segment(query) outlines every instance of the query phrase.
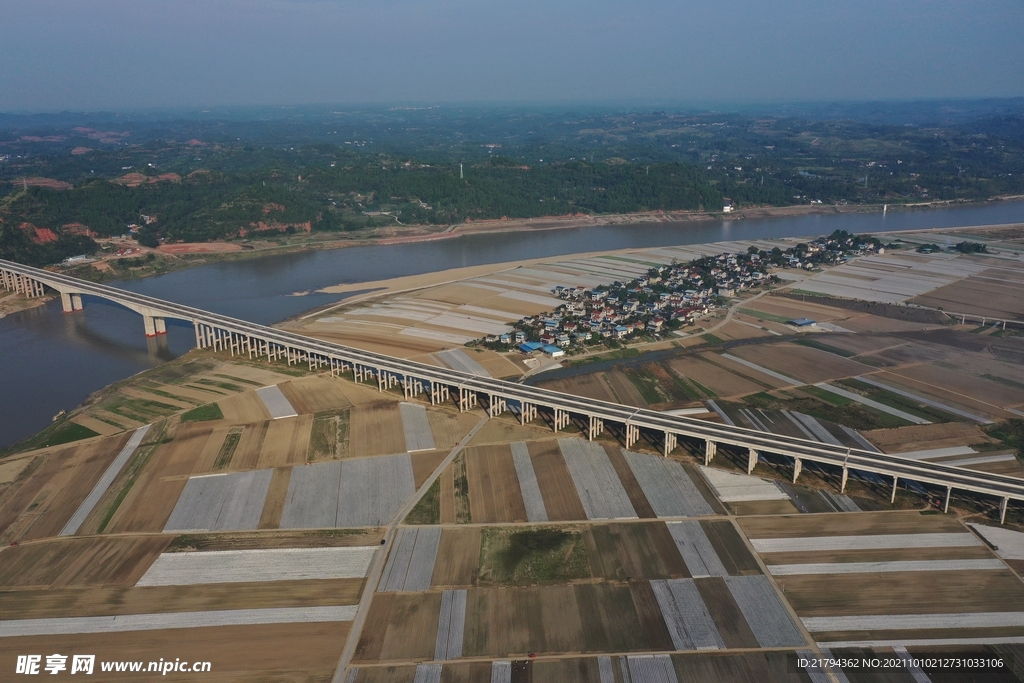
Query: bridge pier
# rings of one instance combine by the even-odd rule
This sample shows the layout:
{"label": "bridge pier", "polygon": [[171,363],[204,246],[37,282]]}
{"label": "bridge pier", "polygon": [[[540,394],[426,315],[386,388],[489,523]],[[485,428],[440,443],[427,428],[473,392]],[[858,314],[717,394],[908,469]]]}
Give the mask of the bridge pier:
{"label": "bridge pier", "polygon": [[604,432],[604,425],[603,420],[594,416],[589,416],[589,420],[588,439],[592,441],[597,436]]}
{"label": "bridge pier", "polygon": [[677,444],[677,436],[673,433],[666,431],[664,434],[664,450],[663,455],[666,457],[674,450]]}
{"label": "bridge pier", "polygon": [[524,425],[528,422],[537,418],[537,407],[531,403],[521,402],[520,405],[519,415],[521,424]]}
{"label": "bridge pier", "polygon": [[1000,523],[1001,525],[1005,523],[1005,518],[1006,516],[1009,499],[1008,497],[1003,497],[1000,502],[999,510],[1000,512]]}
{"label": "bridge pier", "polygon": [[627,423],[625,426],[625,444],[626,449],[631,448],[634,443],[639,440],[639,428],[633,425]]}
{"label": "bridge pier", "polygon": [[167,333],[165,320],[161,317],[143,315],[144,328],[146,337],[153,337]]}
{"label": "bridge pier", "polygon": [[749,476],[752,473],[759,460],[759,454],[757,450],[750,448],[748,454],[748,461],[747,472]]}
{"label": "bridge pier", "polygon": [[489,417],[496,417],[501,414],[506,410],[506,400],[494,395],[488,395],[488,413]]}
{"label": "bridge pier", "polygon": [[557,432],[561,429],[569,425],[570,419],[569,412],[555,407],[554,412],[553,432]]}
{"label": "bridge pier", "polygon": [[794,462],[793,483],[796,484],[799,476],[802,470],[802,460],[799,458],[794,458]]}
{"label": "bridge pier", "polygon": [[461,387],[459,389],[460,392],[459,403],[460,412],[464,412],[476,406],[478,401],[477,393]]}
{"label": "bridge pier", "polygon": [[950,500],[952,488],[951,486],[947,486],[947,488],[943,510],[944,513],[948,513],[948,511]]}
{"label": "bridge pier", "polygon": [[704,465],[709,466],[717,451],[717,443],[713,441],[709,440],[705,440],[705,452]]}
{"label": "bridge pier", "polygon": [[895,500],[898,483],[898,476],[893,476],[893,485],[891,498],[890,503],[893,504]]}
{"label": "bridge pier", "polygon": [[431,389],[431,400],[432,406],[449,400],[450,394],[449,386],[432,381],[430,382]]}
{"label": "bridge pier", "polygon": [[842,472],[840,494],[844,494],[848,478],[848,468],[844,466]]}

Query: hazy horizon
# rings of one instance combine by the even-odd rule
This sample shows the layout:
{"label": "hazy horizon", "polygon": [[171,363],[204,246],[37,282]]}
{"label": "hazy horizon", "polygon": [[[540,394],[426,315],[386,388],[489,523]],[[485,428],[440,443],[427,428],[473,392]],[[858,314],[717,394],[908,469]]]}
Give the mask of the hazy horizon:
{"label": "hazy horizon", "polygon": [[0,52],[6,67],[0,74],[0,111],[35,112],[321,105],[354,106],[415,104],[577,106],[624,103],[702,106],[843,101],[899,101],[1017,97],[1024,94],[1024,6],[1010,3],[965,3],[954,0],[911,0],[895,4],[877,0],[827,7],[801,0],[767,4],[736,0],[710,5],[653,0],[627,4],[599,0],[503,4],[462,0],[209,0],[155,0],[143,4],[124,0],[0,0],[7,30]]}

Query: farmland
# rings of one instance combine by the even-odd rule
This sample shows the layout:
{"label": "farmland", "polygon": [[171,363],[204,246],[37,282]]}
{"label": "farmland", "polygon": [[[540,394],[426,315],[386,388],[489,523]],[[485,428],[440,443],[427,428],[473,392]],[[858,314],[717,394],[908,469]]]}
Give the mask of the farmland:
{"label": "farmland", "polygon": [[[111,652],[111,628],[127,656],[160,658],[159,642],[185,642],[213,660],[218,680],[240,680],[327,681],[344,657],[343,681],[553,681],[820,680],[818,671],[793,670],[786,655],[863,647],[880,652],[1000,639],[1024,643],[1024,533],[1019,510],[1010,507],[1007,526],[995,528],[992,502],[954,494],[945,515],[941,491],[853,472],[844,486],[836,471],[807,464],[796,478],[792,461],[763,452],[750,473],[747,452],[722,444],[707,464],[703,444],[684,440],[666,457],[659,440],[645,433],[627,449],[613,428],[589,438],[578,421],[556,432],[542,418],[524,426],[513,412],[490,418],[480,407],[465,411],[280,363],[262,365],[200,351],[140,375],[64,417],[51,434],[0,461],[0,608],[0,650],[0,667],[21,651],[78,646]],[[732,317],[705,320],[647,353],[634,351],[528,379],[562,391],[810,440],[1016,475],[1024,385],[1016,333],[956,320],[916,320],[901,301],[989,281],[992,267],[950,253],[936,257],[899,249],[793,279],[793,291],[738,298]],[[473,282],[351,302],[337,317],[373,319],[396,345],[395,320],[415,343],[405,355],[470,372],[497,375],[531,372],[524,359],[433,342],[536,310],[548,284],[647,269],[640,256],[620,253],[614,258],[581,258],[473,274]],[[835,298],[835,291],[852,283],[876,297],[867,311]],[[331,321],[309,323],[343,335],[357,326]],[[788,319],[813,317],[817,329],[797,330]]]}

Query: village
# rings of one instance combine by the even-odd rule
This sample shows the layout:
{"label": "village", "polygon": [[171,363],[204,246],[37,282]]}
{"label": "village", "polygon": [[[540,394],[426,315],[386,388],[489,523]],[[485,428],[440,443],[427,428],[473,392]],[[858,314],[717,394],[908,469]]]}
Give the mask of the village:
{"label": "village", "polygon": [[566,352],[600,344],[614,348],[624,342],[644,338],[657,341],[666,332],[674,332],[728,305],[726,300],[744,291],[767,286],[778,280],[771,272],[783,267],[813,270],[846,262],[852,257],[872,253],[884,253],[885,247],[875,238],[835,231],[832,235],[785,249],[760,250],[752,246],[745,252],[720,254],[664,266],[654,266],[646,274],[628,282],[616,282],[591,288],[556,285],[552,292],[565,302],[552,312],[525,317],[514,325],[514,331],[482,338],[483,345],[497,351],[508,351],[515,347],[527,354],[541,352],[553,358],[564,356]]}

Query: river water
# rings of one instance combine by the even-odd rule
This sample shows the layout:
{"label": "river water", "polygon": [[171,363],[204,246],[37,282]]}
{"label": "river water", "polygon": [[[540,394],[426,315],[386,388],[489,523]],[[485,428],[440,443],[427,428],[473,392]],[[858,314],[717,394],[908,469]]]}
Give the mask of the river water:
{"label": "river water", "polygon": [[[271,324],[308,310],[340,300],[343,296],[317,293],[295,296],[335,284],[365,282],[468,266],[597,251],[760,238],[823,235],[838,229],[856,233],[1024,222],[1024,201],[957,208],[876,213],[602,226],[560,230],[471,235],[439,241],[284,254],[240,261],[211,264],[148,279],[114,284],[114,286],[264,324]],[[0,449],[42,430],[59,410],[71,410],[97,389],[187,352],[195,342],[191,325],[169,321],[169,335],[154,341],[144,338],[141,316],[104,301],[85,296],[85,313],[63,315],[59,301],[0,319]]]}

